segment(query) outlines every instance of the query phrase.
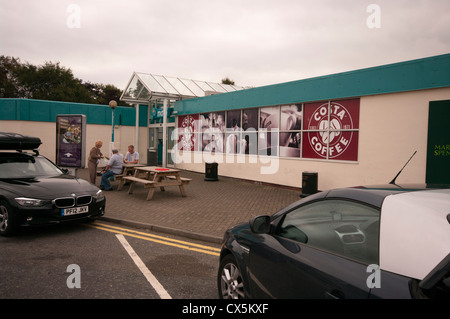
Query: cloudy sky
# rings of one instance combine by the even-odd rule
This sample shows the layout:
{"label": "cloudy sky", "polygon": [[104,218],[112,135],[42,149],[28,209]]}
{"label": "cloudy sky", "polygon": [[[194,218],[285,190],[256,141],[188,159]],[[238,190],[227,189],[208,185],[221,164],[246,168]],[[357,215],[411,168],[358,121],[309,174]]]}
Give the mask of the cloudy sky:
{"label": "cloudy sky", "polygon": [[224,1],[204,0],[0,0],[0,55],[12,56],[35,65],[50,61],[71,69],[76,77],[94,83],[113,84],[123,90],[134,71],[216,82],[227,76],[241,86],[262,86],[437,55],[450,52],[450,0],[228,0]]}

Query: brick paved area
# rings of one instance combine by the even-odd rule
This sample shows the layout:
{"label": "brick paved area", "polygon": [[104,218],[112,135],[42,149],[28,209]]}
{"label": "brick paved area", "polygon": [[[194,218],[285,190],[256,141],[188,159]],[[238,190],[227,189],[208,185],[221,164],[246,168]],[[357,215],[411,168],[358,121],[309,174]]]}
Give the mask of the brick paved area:
{"label": "brick paved area", "polygon": [[[185,188],[188,196],[182,197],[178,187],[166,187],[165,193],[157,189],[151,201],[146,201],[148,190],[141,184],[136,185],[133,194],[128,195],[128,186],[124,187],[121,191],[117,191],[118,182],[112,182],[114,191],[105,192],[107,200],[105,219],[125,224],[183,235],[214,242],[220,242],[225,231],[229,228],[241,222],[246,222],[252,217],[263,214],[272,214],[293,202],[299,200],[299,191],[275,186],[263,185],[219,176],[219,181],[204,181],[204,174],[187,171],[182,171],[181,176],[193,179]],[[82,169],[77,172],[79,177],[87,179],[87,169]],[[100,177],[98,177],[96,184],[100,184]]]}

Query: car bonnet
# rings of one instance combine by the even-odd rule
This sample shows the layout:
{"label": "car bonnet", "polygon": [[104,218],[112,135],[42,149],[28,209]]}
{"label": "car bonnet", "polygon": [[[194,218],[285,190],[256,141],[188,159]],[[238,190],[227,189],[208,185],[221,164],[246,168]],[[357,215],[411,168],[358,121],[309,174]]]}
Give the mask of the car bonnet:
{"label": "car bonnet", "polygon": [[384,270],[421,280],[450,252],[450,223],[448,215],[450,214],[450,189],[443,189],[439,190],[431,190],[408,192],[387,196],[382,204],[380,226],[380,268]]}
{"label": "car bonnet", "polygon": [[56,197],[63,196],[74,193],[78,195],[83,194],[88,194],[99,190],[93,185],[84,180],[68,175],[62,175],[60,176],[25,179],[4,179],[0,181],[1,187],[6,189],[17,196],[32,198],[47,199],[52,199]]}

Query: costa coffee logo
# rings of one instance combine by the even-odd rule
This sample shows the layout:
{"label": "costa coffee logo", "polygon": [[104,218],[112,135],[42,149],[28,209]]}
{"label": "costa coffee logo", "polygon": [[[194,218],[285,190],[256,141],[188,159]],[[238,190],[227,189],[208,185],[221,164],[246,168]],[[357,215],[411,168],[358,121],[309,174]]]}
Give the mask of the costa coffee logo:
{"label": "costa coffee logo", "polygon": [[342,105],[333,101],[330,105],[327,103],[320,105],[313,113],[310,119],[308,130],[313,130],[317,132],[308,132],[308,139],[311,146],[315,153],[326,159],[328,151],[328,158],[335,158],[342,154],[349,146],[353,136],[353,131],[341,131],[344,130],[349,130],[353,129],[353,121],[350,112]]}

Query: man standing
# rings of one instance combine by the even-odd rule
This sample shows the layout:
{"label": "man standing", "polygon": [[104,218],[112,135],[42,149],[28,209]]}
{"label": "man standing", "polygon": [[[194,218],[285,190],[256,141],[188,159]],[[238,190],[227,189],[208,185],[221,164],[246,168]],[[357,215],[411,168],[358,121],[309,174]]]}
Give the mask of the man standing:
{"label": "man standing", "polygon": [[128,151],[125,156],[124,162],[128,164],[137,164],[139,161],[139,155],[137,151],[136,152],[133,145],[129,145],[128,147]]}
{"label": "man standing", "polygon": [[109,177],[116,175],[121,174],[123,169],[123,163],[124,159],[122,154],[119,154],[117,149],[115,149],[111,151],[113,154],[110,159],[107,166],[106,167],[106,171],[102,176],[101,180],[100,189],[107,191],[108,191],[112,190],[111,183],[110,185]]}

